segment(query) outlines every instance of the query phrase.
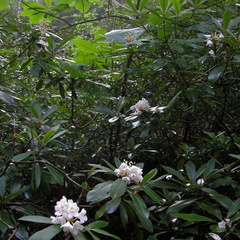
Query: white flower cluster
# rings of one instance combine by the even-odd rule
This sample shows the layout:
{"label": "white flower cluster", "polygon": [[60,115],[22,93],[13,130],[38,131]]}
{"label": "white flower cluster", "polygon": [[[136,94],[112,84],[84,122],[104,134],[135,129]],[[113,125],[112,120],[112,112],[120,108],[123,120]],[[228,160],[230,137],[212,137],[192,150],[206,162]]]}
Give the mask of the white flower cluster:
{"label": "white flower cluster", "polygon": [[226,220],[222,220],[222,221],[218,223],[218,227],[222,229],[225,229],[227,224],[230,222],[230,219],[224,219]]}
{"label": "white flower cluster", "polygon": [[132,162],[129,162],[125,161],[119,166],[120,167],[114,170],[116,171],[114,171],[118,177],[122,177],[122,180],[126,182],[128,183],[126,184],[130,184],[131,182],[132,181],[136,183],[138,183],[142,182],[143,179],[142,174],[142,169],[134,165],[132,165]]}
{"label": "white flower cluster", "polygon": [[140,100],[134,105],[130,108],[130,110],[135,111],[134,114],[135,115],[140,115],[145,112],[149,112],[150,110],[150,106],[148,101],[144,98],[141,99],[143,100]]}
{"label": "white flower cluster", "polygon": [[222,38],[224,38],[224,36],[221,32],[220,34],[214,33],[215,34],[211,34],[203,35],[207,38],[206,39],[205,41],[207,42],[206,45],[207,46],[211,47],[215,45],[213,44],[218,45],[219,45],[219,42],[220,44]]}
{"label": "white flower cluster", "polygon": [[[142,114],[146,112],[149,112],[153,114],[158,113],[162,113],[166,106],[162,107],[157,106],[153,107],[150,107],[149,102],[144,98],[143,98],[140,100],[134,105],[130,107],[130,110],[135,111],[128,116],[123,119],[126,121],[128,121],[133,120],[137,118]],[[114,122],[115,120],[115,118],[112,118],[108,121],[110,122]],[[117,117],[116,119],[118,119]]]}
{"label": "white flower cluster", "polygon": [[69,232],[68,231],[75,235],[77,235],[80,230],[81,232],[84,228],[82,224],[87,221],[86,210],[83,208],[79,213],[79,208],[76,203],[72,201],[74,200],[67,200],[65,196],[63,196],[61,200],[57,202],[57,203],[55,207],[55,216],[51,216],[52,222],[54,224],[59,224],[63,230],[65,232]]}

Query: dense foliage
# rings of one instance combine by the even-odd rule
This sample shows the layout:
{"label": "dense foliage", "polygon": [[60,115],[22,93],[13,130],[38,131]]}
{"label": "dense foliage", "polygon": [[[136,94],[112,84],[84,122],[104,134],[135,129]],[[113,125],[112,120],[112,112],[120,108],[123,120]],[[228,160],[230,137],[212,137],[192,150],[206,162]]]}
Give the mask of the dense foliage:
{"label": "dense foliage", "polygon": [[32,240],[69,239],[114,239],[131,240],[182,239],[193,240],[197,239],[234,240],[240,238],[240,120],[240,105],[239,101],[240,83],[240,4],[235,0],[127,0],[123,1],[77,0],[50,0],[34,1],[0,0],[0,150],[0,239]]}

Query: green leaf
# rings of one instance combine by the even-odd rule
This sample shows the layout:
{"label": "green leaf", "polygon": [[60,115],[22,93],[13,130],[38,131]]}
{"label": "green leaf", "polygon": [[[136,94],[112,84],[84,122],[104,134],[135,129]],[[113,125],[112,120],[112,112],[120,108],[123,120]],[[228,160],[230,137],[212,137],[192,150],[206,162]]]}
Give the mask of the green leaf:
{"label": "green leaf", "polygon": [[31,216],[24,216],[18,219],[20,221],[26,221],[30,222],[39,223],[52,224],[52,222],[51,218],[46,217],[42,216],[33,215]]}
{"label": "green leaf", "polygon": [[212,204],[208,203],[210,204],[206,204],[204,203],[199,202],[197,203],[200,208],[206,211],[216,217],[220,220],[222,220],[222,215],[221,211],[217,208],[212,206]]}
{"label": "green leaf", "polygon": [[219,66],[215,68],[210,72],[210,73],[208,77],[209,82],[212,83],[216,82],[217,81],[224,71],[225,67],[223,66]]}
{"label": "green leaf", "polygon": [[125,0],[125,1],[131,9],[135,12],[137,12],[135,4],[131,1],[133,0]]}
{"label": "green leaf", "polygon": [[22,2],[24,3],[20,3],[21,7],[25,8],[24,9],[28,8],[30,9],[41,10],[45,10],[45,6],[41,4],[38,2]]}
{"label": "green leaf", "polygon": [[35,24],[41,22],[41,20],[45,17],[45,13],[37,13],[39,14],[34,14],[30,16],[30,21],[29,19],[30,24]]}
{"label": "green leaf", "polygon": [[33,168],[32,184],[32,188],[36,190],[40,186],[41,180],[41,169],[39,163],[36,163]]}
{"label": "green leaf", "polygon": [[95,218],[96,220],[102,217],[106,211],[106,203],[102,205],[99,209],[100,210],[97,210],[95,214]]}
{"label": "green leaf", "polygon": [[121,240],[119,237],[104,230],[100,229],[92,229],[92,231],[99,233],[103,235],[108,236],[115,239],[120,240]]}
{"label": "green leaf", "polygon": [[231,20],[231,17],[232,15],[230,11],[225,11],[223,17],[223,27],[227,29],[229,24]]}
{"label": "green leaf", "polygon": [[155,181],[157,182],[152,182],[151,185],[152,185],[159,188],[164,189],[170,189],[183,190],[183,187],[174,183],[163,181]]}
{"label": "green leaf", "polygon": [[126,209],[123,204],[120,204],[120,212],[121,222],[125,228],[126,224],[127,226],[128,220],[128,214]]}
{"label": "green leaf", "polygon": [[143,216],[146,218],[149,218],[149,210],[147,208],[145,203],[139,194],[130,193],[130,197],[132,198],[134,206],[135,206],[137,212],[138,212]]}
{"label": "green leaf", "polygon": [[167,214],[171,214],[175,213],[188,206],[197,200],[195,199],[187,199],[185,200],[181,200],[177,201],[170,206],[169,206],[167,210]]}
{"label": "green leaf", "polygon": [[144,185],[143,184],[142,188],[145,193],[154,201],[159,204],[160,204],[162,199],[156,192],[157,191],[155,191],[148,187]]}
{"label": "green leaf", "polygon": [[157,169],[155,169],[157,168],[153,169],[148,173],[144,175],[143,179],[142,184],[144,184],[151,180],[157,173]]}
{"label": "green leaf", "polygon": [[44,0],[44,1],[48,8],[49,6],[50,8],[52,1],[52,0]]}
{"label": "green leaf", "polygon": [[76,0],[76,4],[75,5],[76,9],[82,13],[86,13],[89,9],[91,5],[92,4],[88,2],[90,1],[84,0]]}
{"label": "green leaf", "polygon": [[108,224],[108,222],[107,221],[100,220],[92,222],[85,227],[86,230],[90,230],[103,228],[107,226]]}
{"label": "green leaf", "polygon": [[53,136],[45,142],[45,144],[52,141],[53,140],[59,137],[67,132],[69,130],[65,130],[61,131]]}
{"label": "green leaf", "polygon": [[31,106],[31,111],[32,113],[35,117],[40,119],[42,116],[42,109],[40,104],[36,104],[33,106]]}
{"label": "green leaf", "polygon": [[170,2],[168,1],[170,0],[159,0],[160,5],[162,10],[165,12],[168,10]]}
{"label": "green leaf", "polygon": [[9,194],[5,195],[5,201],[9,201],[15,198],[16,198],[21,195],[29,189],[29,187],[25,187],[15,192],[13,192]]}
{"label": "green leaf", "polygon": [[62,230],[59,225],[52,225],[42,230],[37,232],[28,239],[29,240],[50,240]]}
{"label": "green leaf", "polygon": [[141,0],[139,8],[141,12],[142,11],[148,3],[150,1],[148,0]]}
{"label": "green leaf", "polygon": [[212,159],[208,161],[206,167],[206,169],[204,173],[205,176],[209,176],[213,171],[215,167],[215,159]]}
{"label": "green leaf", "polygon": [[181,173],[174,169],[170,167],[164,166],[162,167],[168,172],[172,174],[182,180],[186,178],[181,174]]}
{"label": "green leaf", "polygon": [[187,221],[198,222],[204,221],[211,222],[215,222],[215,221],[207,217],[201,215],[195,214],[194,213],[190,214],[189,214],[176,213],[172,215],[175,217],[177,217]]}
{"label": "green leaf", "polygon": [[59,92],[62,98],[65,98],[65,90],[63,85],[60,81],[58,84],[59,90]]}
{"label": "green leaf", "polygon": [[7,177],[3,175],[3,176],[0,177],[0,196],[3,197],[5,193],[7,178]]}
{"label": "green leaf", "polygon": [[194,163],[190,161],[188,161],[185,166],[187,174],[190,180],[194,181],[195,179],[196,173],[196,169]]}
{"label": "green leaf", "polygon": [[45,119],[50,115],[56,111],[58,107],[57,105],[53,105],[52,107],[47,110],[44,114],[42,118],[44,120]]}
{"label": "green leaf", "polygon": [[5,8],[9,7],[8,0],[1,0],[0,3],[0,10],[4,9]]}
{"label": "green leaf", "polygon": [[14,161],[17,162],[25,159],[31,155],[32,155],[33,152],[31,151],[28,152],[19,154],[13,157],[12,159],[13,163]]}
{"label": "green leaf", "polygon": [[146,123],[143,128],[141,132],[140,137],[147,137],[149,135],[150,125],[149,123]]}
{"label": "green leaf", "polygon": [[46,165],[46,167],[50,173],[53,178],[56,182],[57,183],[63,186],[64,184],[64,175],[54,168],[50,166]]}
{"label": "green leaf", "polygon": [[121,200],[121,198],[119,197],[117,197],[111,200],[106,203],[106,209],[105,209],[108,214],[110,214],[116,211],[116,210],[120,204]]}
{"label": "green leaf", "polygon": [[150,232],[153,232],[153,227],[152,223],[149,218],[148,218],[140,213],[140,212],[136,210],[135,212],[139,219],[141,223],[143,228]]}
{"label": "green leaf", "polygon": [[198,92],[196,88],[187,88],[186,93],[187,97],[191,103],[196,103],[198,99]]}
{"label": "green leaf", "polygon": [[231,218],[235,213],[239,211],[240,207],[240,198],[238,198],[232,205],[229,210],[227,214],[227,218]]}
{"label": "green leaf", "polygon": [[235,26],[239,24],[240,20],[240,17],[236,17],[236,18],[231,20],[228,26],[228,29],[230,29]]}
{"label": "green leaf", "polygon": [[100,183],[96,185],[93,189],[94,190],[89,191],[86,198],[87,202],[90,202],[102,200],[104,198],[109,196],[110,198],[109,191],[112,185],[113,181],[108,181],[106,182]]}
{"label": "green leaf", "polygon": [[203,191],[209,193],[212,198],[214,199],[225,208],[228,210],[229,210],[233,203],[233,201],[227,197],[223,195],[219,194],[214,190],[207,188],[202,188]]}
{"label": "green leaf", "polygon": [[89,240],[89,239],[83,232],[79,232],[78,235],[72,235],[74,239],[75,240]]}
{"label": "green leaf", "polygon": [[179,14],[181,12],[181,8],[180,1],[178,0],[171,0],[172,3],[177,14]]}
{"label": "green leaf", "polygon": [[119,178],[115,181],[114,181],[109,191],[110,195],[113,199],[116,198],[121,197],[125,192],[127,187],[127,183],[120,178]]}
{"label": "green leaf", "polygon": [[93,110],[94,112],[98,112],[104,114],[115,115],[115,111],[114,113],[112,110],[105,106],[101,106],[97,105]]}
{"label": "green leaf", "polygon": [[229,154],[229,156],[230,156],[239,160],[240,160],[240,154],[236,155],[238,154]]}

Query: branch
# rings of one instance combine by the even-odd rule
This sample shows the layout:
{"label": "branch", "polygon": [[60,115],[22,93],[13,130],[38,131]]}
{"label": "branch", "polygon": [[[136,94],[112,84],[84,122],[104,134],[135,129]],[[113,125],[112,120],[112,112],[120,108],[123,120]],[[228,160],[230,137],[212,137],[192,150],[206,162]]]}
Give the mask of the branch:
{"label": "branch", "polygon": [[52,167],[64,175],[64,176],[68,181],[85,190],[88,190],[82,186],[78,183],[68,176],[68,174],[61,169],[50,163],[42,160],[35,160],[37,161],[32,162],[34,161],[25,161],[15,162],[11,162],[11,164],[19,165],[24,164],[28,165],[28,164],[30,165],[38,163],[41,164],[45,164],[51,167]]}
{"label": "branch", "polygon": [[20,53],[14,58],[9,62],[7,64],[0,68],[0,70],[4,69],[8,66],[13,62],[23,55],[33,44],[35,42],[36,38],[33,38],[31,43]]}

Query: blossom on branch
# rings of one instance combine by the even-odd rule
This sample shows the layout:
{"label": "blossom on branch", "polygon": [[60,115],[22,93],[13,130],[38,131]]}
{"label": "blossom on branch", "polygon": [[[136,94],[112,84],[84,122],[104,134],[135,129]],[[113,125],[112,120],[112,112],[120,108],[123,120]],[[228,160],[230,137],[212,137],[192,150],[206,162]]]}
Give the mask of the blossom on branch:
{"label": "blossom on branch", "polygon": [[114,170],[114,171],[118,177],[122,177],[122,180],[128,183],[129,185],[132,182],[138,183],[142,182],[143,179],[142,174],[142,169],[134,165],[132,165],[132,162],[129,162],[125,161],[119,166],[120,167]]}
{"label": "blossom on branch", "polygon": [[86,211],[84,208],[79,212],[80,208],[76,205],[78,204],[72,201],[74,200],[68,200],[64,195],[61,200],[56,203],[55,210],[55,216],[51,216],[52,222],[53,224],[57,224],[60,225],[64,232],[70,232],[75,235],[77,235],[80,230],[81,232],[84,228],[82,224],[87,221],[88,217],[87,219]]}

